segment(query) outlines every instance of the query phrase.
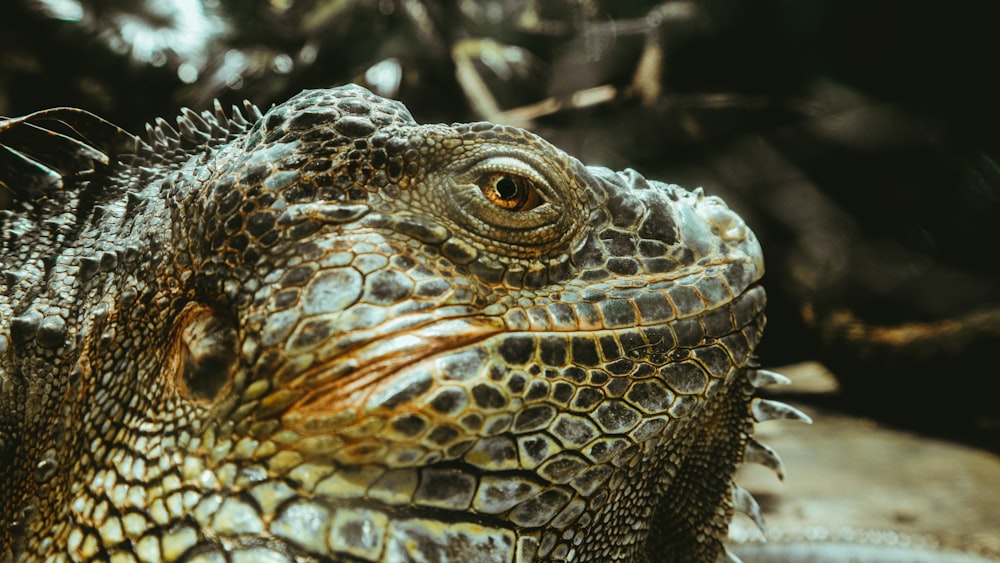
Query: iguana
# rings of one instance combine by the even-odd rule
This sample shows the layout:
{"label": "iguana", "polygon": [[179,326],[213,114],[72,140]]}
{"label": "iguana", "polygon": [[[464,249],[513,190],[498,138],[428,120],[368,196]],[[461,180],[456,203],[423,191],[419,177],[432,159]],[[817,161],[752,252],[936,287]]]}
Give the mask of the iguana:
{"label": "iguana", "polygon": [[175,127],[160,118],[138,138],[81,109],[54,109],[0,122],[0,180],[10,199],[0,218],[0,561],[713,561],[726,555],[722,542],[734,507],[757,517],[756,503],[732,481],[736,464],[752,460],[782,471],[776,454],[751,438],[753,420],[805,417],[793,408],[751,396],[755,388],[784,378],[757,367],[752,353],[765,326],[761,247],[740,217],[716,197],[645,179],[636,172],[585,166],[530,132],[489,123],[418,125],[401,103],[381,98],[358,86],[305,91],[263,114],[255,108],[180,113]]}

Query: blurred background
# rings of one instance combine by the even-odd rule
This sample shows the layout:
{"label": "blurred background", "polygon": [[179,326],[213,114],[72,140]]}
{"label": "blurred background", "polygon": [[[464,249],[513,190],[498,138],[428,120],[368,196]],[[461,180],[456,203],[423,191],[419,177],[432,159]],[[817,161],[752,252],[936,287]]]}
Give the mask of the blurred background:
{"label": "blurred background", "polygon": [[[488,120],[528,127],[589,164],[635,168],[648,176],[721,195],[744,216],[762,240],[768,264],[769,326],[759,355],[764,366],[787,366],[799,382],[781,395],[834,420],[901,433],[914,441],[891,458],[893,446],[867,444],[859,455],[883,455],[882,471],[921,458],[920,444],[969,447],[988,456],[980,477],[995,494],[1000,487],[1000,406],[1000,110],[996,60],[1000,55],[1000,3],[966,1],[740,0],[450,0],[9,0],[0,21],[0,115],[14,116],[53,106],[82,106],[136,133],[153,118],[175,116],[182,105],[201,111],[219,98],[225,106],[248,99],[264,109],[304,89],[356,82],[405,103],[419,122]],[[932,451],[927,459],[962,457],[953,450]],[[997,511],[977,517],[996,530]],[[1000,536],[979,541],[1000,553]]]}

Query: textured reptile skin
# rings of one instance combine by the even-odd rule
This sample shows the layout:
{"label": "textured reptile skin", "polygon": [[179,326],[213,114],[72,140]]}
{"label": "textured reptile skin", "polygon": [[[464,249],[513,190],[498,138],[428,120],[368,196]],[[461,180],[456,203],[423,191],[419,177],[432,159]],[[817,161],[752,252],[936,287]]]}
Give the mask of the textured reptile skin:
{"label": "textured reptile skin", "polygon": [[0,561],[712,561],[725,554],[721,543],[734,507],[753,510],[752,500],[732,483],[733,468],[745,458],[779,468],[776,456],[750,438],[753,420],[796,415],[776,404],[752,398],[753,388],[782,378],[748,365],[764,326],[761,248],[742,220],[716,197],[580,163],[527,131],[490,124],[417,125],[403,105],[351,86],[305,92],[268,111],[181,113],[176,130],[160,119],[142,141],[81,110],[54,110],[0,123],[0,180],[13,201],[2,214],[0,316]]}

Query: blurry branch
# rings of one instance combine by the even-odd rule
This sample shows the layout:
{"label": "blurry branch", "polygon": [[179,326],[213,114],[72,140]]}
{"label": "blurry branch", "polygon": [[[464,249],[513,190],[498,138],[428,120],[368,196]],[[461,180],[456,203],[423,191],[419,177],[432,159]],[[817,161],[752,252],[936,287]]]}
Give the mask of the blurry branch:
{"label": "blurry branch", "polygon": [[[476,64],[489,68],[498,77],[507,80],[513,72],[525,73],[529,54],[525,49],[500,43],[492,39],[486,38],[460,40],[453,45],[451,52],[456,71],[456,79],[475,113],[485,120],[531,128],[534,119],[569,109],[579,109],[609,102],[623,96],[636,97],[643,106],[651,107],[663,100],[662,81],[666,47],[660,37],[664,24],[689,22],[700,13],[693,2],[675,0],[658,4],[646,13],[645,17],[603,21],[595,21],[592,16],[577,25],[580,36],[591,39],[590,43],[610,44],[617,38],[629,35],[643,35],[647,38],[629,86],[623,89],[610,84],[596,85],[562,96],[555,96],[508,110],[502,109]],[[561,28],[540,17],[533,7],[534,3],[528,3],[517,19],[519,28],[529,32],[550,33]],[[706,97],[713,105],[718,103],[718,96]],[[739,100],[729,100],[738,105]]]}
{"label": "blurry branch", "polygon": [[485,50],[498,50],[503,49],[502,45],[490,39],[469,39],[456,42],[452,49],[452,56],[456,69],[456,78],[466,97],[472,106],[474,111],[488,121],[498,121],[501,111],[495,98],[475,67],[473,60],[477,58],[481,58]]}
{"label": "blurry branch", "polygon": [[502,112],[498,116],[499,122],[523,126],[529,126],[534,119],[568,109],[579,109],[608,102],[618,97],[618,91],[613,85],[602,85],[578,91],[567,96],[551,97],[532,104],[523,106]]}

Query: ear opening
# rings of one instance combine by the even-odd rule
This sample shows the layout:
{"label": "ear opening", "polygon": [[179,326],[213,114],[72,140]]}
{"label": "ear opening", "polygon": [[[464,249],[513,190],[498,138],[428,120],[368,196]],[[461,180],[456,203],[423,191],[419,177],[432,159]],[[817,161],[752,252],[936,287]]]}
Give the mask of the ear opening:
{"label": "ear opening", "polygon": [[230,317],[211,307],[198,303],[189,303],[177,318],[173,329],[170,362],[173,386],[181,396],[197,401],[210,404],[217,402],[232,386],[234,377],[239,365],[239,346],[235,322]]}

